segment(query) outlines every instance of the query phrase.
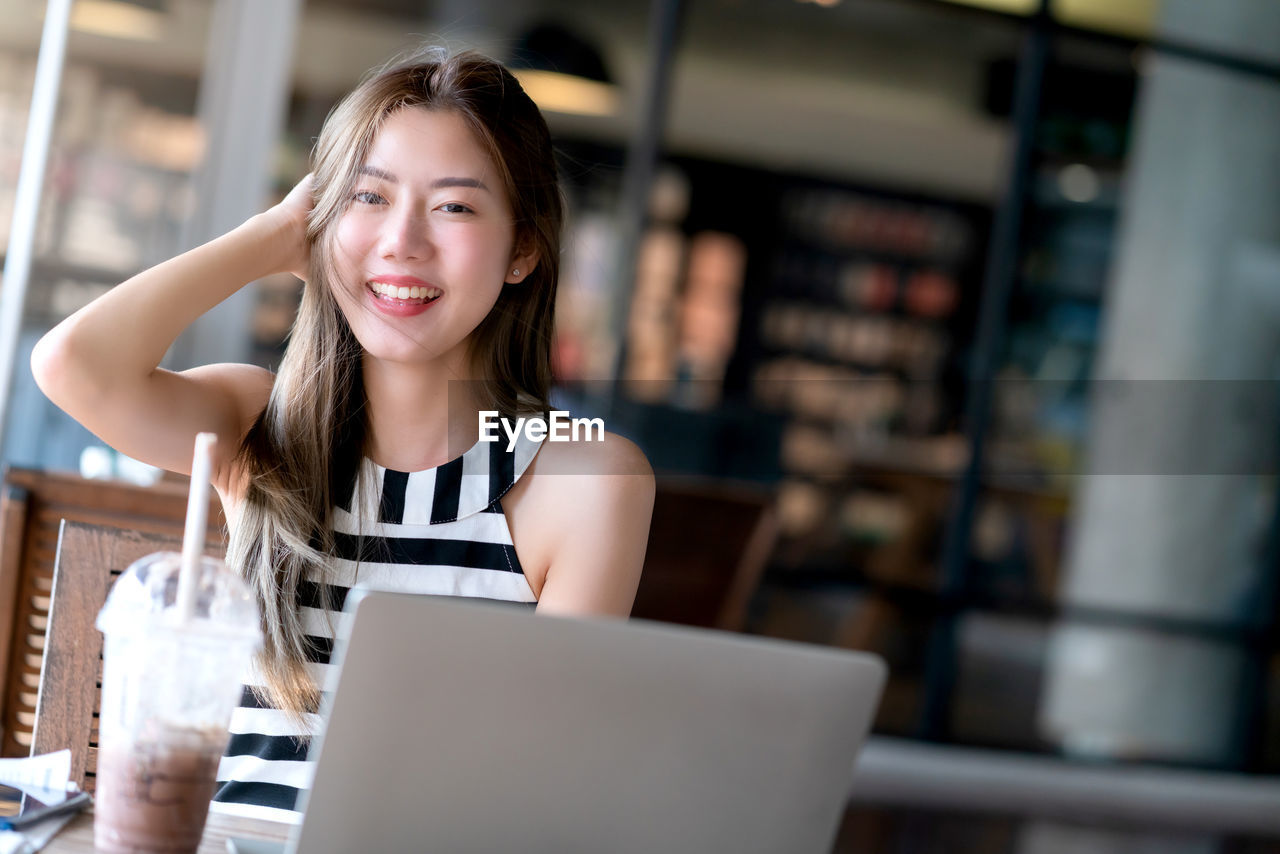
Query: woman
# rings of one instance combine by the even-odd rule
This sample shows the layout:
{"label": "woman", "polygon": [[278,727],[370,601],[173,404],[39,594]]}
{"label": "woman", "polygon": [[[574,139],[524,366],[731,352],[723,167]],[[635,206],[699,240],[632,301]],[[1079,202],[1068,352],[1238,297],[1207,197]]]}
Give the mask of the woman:
{"label": "woman", "polygon": [[[38,342],[32,362],[36,380],[50,399],[119,451],[172,471],[188,472],[195,434],[207,430],[218,434],[213,480],[230,524],[228,560],[252,584],[262,608],[265,644],[232,725],[215,801],[241,814],[291,818],[298,791],[309,786],[312,766],[305,761],[337,612],[351,584],[535,603],[539,613],[627,616],[635,598],[655,489],[649,466],[635,445],[607,433],[603,441],[539,442],[524,433],[513,445],[477,443],[480,411],[516,416],[546,411],[562,210],[549,134],[537,109],[505,68],[483,56],[429,52],[371,75],[332,112],[316,144],[312,172],[279,204],[213,241],[137,275],[67,319]],[[298,317],[278,375],[250,365],[218,364],[175,373],[157,367],[170,345],[191,322],[249,282],[285,270],[306,281]]]}

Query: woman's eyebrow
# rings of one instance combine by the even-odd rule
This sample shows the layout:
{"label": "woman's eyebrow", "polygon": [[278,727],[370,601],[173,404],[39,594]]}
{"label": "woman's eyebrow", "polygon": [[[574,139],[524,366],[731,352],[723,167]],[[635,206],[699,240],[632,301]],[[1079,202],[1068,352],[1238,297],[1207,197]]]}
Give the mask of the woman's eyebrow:
{"label": "woman's eyebrow", "polygon": [[[477,178],[465,177],[442,177],[431,183],[431,189],[440,189],[457,187],[474,188],[487,192],[491,192],[486,184]],[[359,170],[360,174],[366,175],[392,183],[398,183],[398,178],[393,174],[376,166],[364,165]]]}
{"label": "woman's eyebrow", "polygon": [[397,177],[391,173],[377,167],[365,164],[359,170],[359,174],[371,176],[392,183],[398,183]]}
{"label": "woman's eyebrow", "polygon": [[456,187],[475,188],[489,193],[489,188],[479,179],[467,177],[445,177],[436,180],[431,185],[433,189],[438,189]]}

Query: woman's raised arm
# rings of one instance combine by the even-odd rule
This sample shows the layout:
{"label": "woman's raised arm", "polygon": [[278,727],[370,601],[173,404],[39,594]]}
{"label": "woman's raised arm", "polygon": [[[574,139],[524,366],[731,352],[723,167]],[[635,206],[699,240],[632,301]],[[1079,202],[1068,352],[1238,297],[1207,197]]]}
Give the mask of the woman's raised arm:
{"label": "woman's raised arm", "polygon": [[53,402],[112,447],[132,457],[175,472],[189,473],[195,434],[206,430],[218,434],[214,481],[220,483],[245,431],[267,402],[273,375],[252,365],[210,365],[175,374],[158,366],[177,336],[203,314],[247,284],[272,273],[288,271],[303,277],[307,275],[306,217],[311,205],[311,183],[309,175],[278,205],[216,239],[134,276],[64,320],[37,343],[32,355],[32,369],[38,386]]}

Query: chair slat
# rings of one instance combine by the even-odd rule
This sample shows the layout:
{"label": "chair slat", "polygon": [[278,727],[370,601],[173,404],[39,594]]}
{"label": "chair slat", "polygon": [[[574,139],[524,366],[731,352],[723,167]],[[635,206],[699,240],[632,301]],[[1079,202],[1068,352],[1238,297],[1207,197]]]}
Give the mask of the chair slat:
{"label": "chair slat", "polygon": [[[57,556],[38,696],[35,700],[34,733],[30,743],[32,754],[70,748],[72,756],[72,781],[91,788],[96,767],[97,717],[101,702],[102,655],[103,637],[93,624],[109,590],[110,579],[142,556],[159,551],[174,551],[180,549],[180,537],[141,532],[75,522],[64,522]],[[218,555],[217,547],[208,550]]]}
{"label": "chair slat", "polygon": [[[186,483],[164,482],[150,488],[109,481],[92,481],[68,474],[11,468],[5,474],[0,499],[0,683],[4,690],[0,711],[3,736],[0,740],[0,756],[26,756],[32,739],[17,737],[20,732],[29,733],[34,708],[22,694],[31,692],[27,682],[32,666],[38,671],[43,654],[45,628],[31,617],[47,617],[51,603],[54,568],[62,519],[163,535],[177,540],[182,534],[186,508]],[[217,498],[210,500],[210,541],[213,551],[219,551],[223,519]]]}

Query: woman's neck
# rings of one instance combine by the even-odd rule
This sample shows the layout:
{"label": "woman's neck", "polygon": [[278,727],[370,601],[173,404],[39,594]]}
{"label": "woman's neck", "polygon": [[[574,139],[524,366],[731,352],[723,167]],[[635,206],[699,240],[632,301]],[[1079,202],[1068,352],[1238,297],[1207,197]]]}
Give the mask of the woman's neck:
{"label": "woman's neck", "polygon": [[462,365],[451,368],[385,362],[366,358],[363,367],[369,429],[365,453],[377,464],[397,471],[418,471],[437,466],[459,456],[472,446],[478,439],[479,383]]}

